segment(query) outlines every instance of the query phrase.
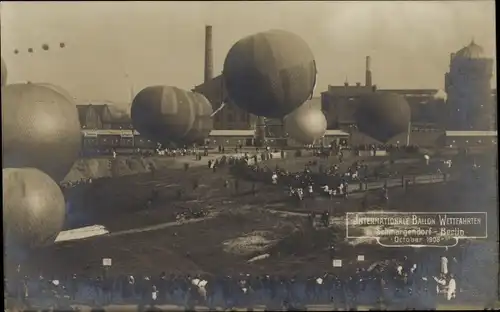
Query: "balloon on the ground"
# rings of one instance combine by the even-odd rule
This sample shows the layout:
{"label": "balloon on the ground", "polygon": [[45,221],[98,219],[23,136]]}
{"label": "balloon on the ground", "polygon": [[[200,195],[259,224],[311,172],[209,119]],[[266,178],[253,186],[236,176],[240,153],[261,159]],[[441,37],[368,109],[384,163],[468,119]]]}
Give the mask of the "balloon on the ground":
{"label": "balloon on the ground", "polygon": [[14,54],[18,54],[19,52],[19,50],[15,49],[14,52]]}
{"label": "balloon on the ground", "polygon": [[64,42],[61,42],[60,44],[60,48],[64,48],[66,46]]}
{"label": "balloon on the ground", "polygon": [[243,38],[234,44],[228,53],[224,63],[223,74],[224,82],[229,98],[237,105],[248,112],[259,116],[275,118],[281,118],[290,113],[306,101],[312,95],[316,81],[316,65],[312,51],[303,39],[292,33],[280,30],[272,30]]}
{"label": "balloon on the ground", "polygon": [[201,143],[208,137],[211,130],[213,130],[213,120],[211,116],[213,112],[213,109],[211,104],[202,94],[198,93],[192,93],[192,95],[195,99],[194,98],[195,108],[195,119],[192,128],[188,132],[184,138],[184,142],[188,144],[193,143]]}
{"label": "balloon on the ground", "polygon": [[7,79],[7,69],[6,64],[3,58],[1,58],[1,84],[2,88],[6,83]]}
{"label": "balloon on the ground", "polygon": [[31,48],[29,48],[28,51],[29,53],[33,53],[34,50]]}
{"label": "balloon on the ground", "polygon": [[81,133],[78,112],[74,103],[69,101],[65,96],[54,90],[37,84],[14,84],[3,87],[1,96],[2,126],[3,168],[12,168],[33,167],[41,170],[58,182],[65,177],[80,154],[81,146]]}
{"label": "balloon on the ground", "polygon": [[410,108],[405,98],[397,94],[391,93],[378,93],[362,96],[358,105],[355,115],[356,122],[359,130],[369,136],[381,142],[385,143],[393,137],[401,133],[408,131],[409,124],[411,120],[411,113]]}
{"label": "balloon on the ground", "polygon": [[323,137],[327,128],[327,121],[322,111],[316,108],[312,108],[307,105],[303,105],[284,118],[284,122],[285,130],[291,138],[303,144],[312,144]]}
{"label": "balloon on the ground", "polygon": [[7,168],[3,170],[3,215],[4,237],[7,248],[12,246],[24,248],[29,248],[47,245],[53,243],[63,227],[65,218],[65,204],[64,197],[59,187],[49,176],[37,169],[33,168]]}
{"label": "balloon on the ground", "polygon": [[[206,99],[202,96],[196,95],[192,92],[169,86],[150,86],[140,91],[134,99],[131,108],[131,116],[134,129],[149,139],[166,145],[170,142],[183,143],[189,133],[192,129],[197,116],[197,108],[200,104],[206,107]],[[206,119],[201,117],[200,121]]]}
{"label": "balloon on the ground", "polygon": [[48,51],[49,49],[49,45],[48,44],[44,44],[43,43],[42,48],[44,51]]}

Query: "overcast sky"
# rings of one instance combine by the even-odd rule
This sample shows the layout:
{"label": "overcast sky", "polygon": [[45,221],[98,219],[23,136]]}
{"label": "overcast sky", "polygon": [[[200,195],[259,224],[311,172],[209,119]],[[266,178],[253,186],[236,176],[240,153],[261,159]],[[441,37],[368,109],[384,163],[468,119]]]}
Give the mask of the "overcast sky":
{"label": "overcast sky", "polygon": [[[1,10],[1,53],[8,66],[8,83],[29,81],[53,83],[62,86],[80,101],[94,100],[125,101],[130,100],[131,88],[136,92],[149,85],[163,84],[189,89],[202,82],[204,57],[204,25],[213,25],[214,73],[220,73],[226,53],[234,42],[243,37],[257,32],[279,28],[299,34],[309,44],[316,58],[319,74],[316,92],[324,91],[329,84],[341,85],[347,77],[350,83],[364,82],[365,55],[372,55],[373,82],[383,89],[444,88],[444,74],[448,68],[450,54],[468,44],[472,38],[485,49],[487,55],[494,56],[496,47],[495,32],[495,10],[493,1],[470,1],[346,2],[77,2],[3,2]],[[47,53],[40,48],[45,43],[51,47]],[[66,48],[59,48],[59,42],[65,42]],[[26,53],[28,48],[36,50],[33,54]],[[16,48],[20,54],[13,54]]]}

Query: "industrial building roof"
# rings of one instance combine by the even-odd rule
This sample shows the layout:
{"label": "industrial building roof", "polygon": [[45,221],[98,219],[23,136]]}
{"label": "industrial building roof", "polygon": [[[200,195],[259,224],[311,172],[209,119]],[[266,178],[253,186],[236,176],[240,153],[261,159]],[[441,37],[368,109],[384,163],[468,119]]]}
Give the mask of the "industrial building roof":
{"label": "industrial building roof", "polygon": [[445,135],[451,137],[466,137],[485,136],[497,136],[497,131],[445,131]]}
{"label": "industrial building roof", "polygon": [[326,130],[325,135],[326,136],[349,136],[349,133],[345,132],[341,130]]}
{"label": "industrial building roof", "polygon": [[82,129],[81,131],[84,136],[106,135],[119,135],[123,136],[130,135],[140,135],[138,134],[140,133],[135,130],[121,129],[102,129],[94,130],[86,129]]}
{"label": "industrial building roof", "polygon": [[237,137],[235,136],[246,137],[253,137],[255,134],[255,130],[212,130],[209,135],[210,137],[225,136],[232,136]]}

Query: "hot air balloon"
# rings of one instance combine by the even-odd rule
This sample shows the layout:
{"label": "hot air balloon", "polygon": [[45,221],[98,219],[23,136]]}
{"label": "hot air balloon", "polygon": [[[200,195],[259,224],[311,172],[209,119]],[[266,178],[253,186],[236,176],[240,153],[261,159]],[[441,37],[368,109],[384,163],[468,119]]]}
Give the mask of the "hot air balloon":
{"label": "hot air balloon", "polygon": [[65,43],[63,42],[62,42],[58,45],[60,45],[60,48],[64,48],[65,47]]}
{"label": "hot air balloon", "polygon": [[2,88],[6,83],[7,77],[7,68],[5,62],[3,58],[1,58],[1,84]]}
{"label": "hot air balloon", "polygon": [[29,48],[28,51],[29,53],[33,53],[34,49],[33,51],[33,48]]}
{"label": "hot air balloon", "polygon": [[16,48],[14,51],[14,54],[18,54],[19,52]]}
{"label": "hot air balloon", "polygon": [[323,137],[327,128],[327,121],[322,111],[316,108],[312,108],[307,105],[303,105],[284,118],[284,122],[285,130],[291,138],[303,144],[312,144]]}
{"label": "hot air balloon", "polygon": [[182,142],[191,129],[195,121],[197,101],[202,101],[199,96],[195,97],[192,92],[169,86],[151,86],[140,91],[134,98],[131,108],[131,116],[134,128],[147,138],[166,145],[170,142]]}
{"label": "hot air balloon", "polygon": [[195,119],[193,125],[191,129],[185,136],[183,140],[186,144],[196,143],[200,143],[204,141],[208,136],[210,132],[213,128],[213,120],[211,116],[213,112],[213,109],[211,104],[202,94],[198,93],[191,93],[194,98],[193,101],[195,104],[194,109]]}
{"label": "hot air balloon", "polygon": [[43,43],[42,48],[44,51],[48,51],[49,49],[49,45],[48,44],[44,44]]}
{"label": "hot air balloon", "polygon": [[359,130],[369,136],[384,143],[393,137],[408,130],[411,119],[411,113],[410,108],[405,98],[397,94],[391,93],[375,93],[361,97],[355,115],[356,122]]}
{"label": "hot air balloon", "polygon": [[49,176],[37,169],[33,168],[7,168],[3,170],[3,215],[4,239],[7,249],[12,246],[24,248],[29,248],[47,245],[53,243],[63,227],[65,219],[65,204],[64,197],[59,187]]}
{"label": "hot air balloon", "polygon": [[76,106],[62,95],[52,89],[36,84],[14,84],[5,86],[2,90],[2,132],[3,168],[34,167],[46,173],[59,183],[69,171],[79,155],[81,147],[81,136],[78,112]]}
{"label": "hot air balloon", "polygon": [[272,30],[243,38],[234,44],[228,53],[224,62],[223,73],[224,82],[229,98],[237,105],[248,112],[260,116],[274,118],[281,118],[290,113],[311,97],[315,85],[317,71],[313,54],[306,42],[295,34],[280,30]]}
{"label": "hot air balloon", "polygon": [[75,104],[74,99],[68,91],[63,88],[59,86],[48,83],[37,83],[37,85],[48,88],[57,92],[65,97],[68,101],[69,102]]}

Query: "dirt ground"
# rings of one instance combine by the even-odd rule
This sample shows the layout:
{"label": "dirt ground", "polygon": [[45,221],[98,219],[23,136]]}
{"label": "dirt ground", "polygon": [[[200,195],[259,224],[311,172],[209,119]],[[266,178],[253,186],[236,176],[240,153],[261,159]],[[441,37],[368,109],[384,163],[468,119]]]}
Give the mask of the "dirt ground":
{"label": "dirt ground", "polygon": [[[71,207],[67,229],[94,223],[103,225],[110,231],[111,235],[75,241],[62,242],[32,253],[25,264],[25,270],[43,274],[67,275],[75,273],[93,275],[100,273],[102,258],[113,258],[112,274],[158,274],[163,271],[170,273],[188,273],[203,272],[208,274],[255,273],[295,275],[311,274],[333,270],[328,248],[331,243],[336,245],[336,257],[345,260],[345,266],[355,265],[357,255],[364,254],[368,264],[398,254],[420,252],[411,249],[383,248],[377,245],[349,247],[344,241],[343,234],[333,229],[314,230],[309,227],[304,216],[289,213],[279,214],[275,211],[304,212],[304,208],[290,203],[287,195],[272,185],[257,184],[257,196],[250,193],[252,182],[241,181],[238,195],[233,188],[224,188],[224,180],[234,181],[225,168],[214,172],[204,165],[185,172],[181,169],[159,170],[154,176],[150,173],[112,178],[99,179],[88,185],[81,185],[67,191],[65,195]],[[441,184],[414,186],[406,191],[402,188],[390,190],[390,199],[385,209],[399,211],[488,211],[490,235],[496,235],[497,209],[496,174],[490,170],[491,159],[477,161],[483,164],[480,180],[464,175],[460,181]],[[305,202],[306,211],[332,209],[342,212],[359,210],[361,206],[359,198],[332,200],[313,200]],[[201,206],[209,212],[208,217],[197,222],[175,224],[174,219],[176,213]],[[159,201],[149,209],[143,208],[154,187],[159,191]],[[304,164],[289,159],[279,163],[303,169]],[[248,263],[249,259],[264,253],[270,254],[267,259]],[[375,192],[370,198],[370,205],[379,205]],[[180,200],[176,197],[178,190],[185,190]],[[197,179],[199,187],[193,191],[192,184]],[[276,164],[277,160],[271,160],[268,165]],[[399,170],[405,170],[404,166],[397,165]]]}

